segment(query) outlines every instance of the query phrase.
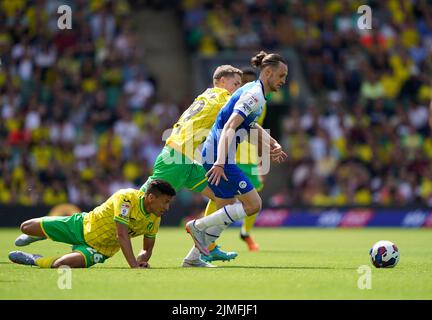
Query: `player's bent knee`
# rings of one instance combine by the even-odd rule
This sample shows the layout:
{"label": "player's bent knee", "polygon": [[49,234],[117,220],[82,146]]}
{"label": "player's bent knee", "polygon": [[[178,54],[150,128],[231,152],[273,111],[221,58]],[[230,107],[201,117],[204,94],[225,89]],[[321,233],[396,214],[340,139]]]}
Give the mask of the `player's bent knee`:
{"label": "player's bent knee", "polygon": [[34,219],[32,219],[25,221],[20,225],[20,229],[22,233],[32,236],[38,236],[45,237],[45,235],[43,231],[40,226],[40,221],[42,221],[38,218]]}
{"label": "player's bent knee", "polygon": [[21,224],[20,229],[22,233],[27,234],[31,233],[33,224],[34,223],[34,219],[29,220],[25,221]]}
{"label": "player's bent knee", "polygon": [[26,234],[26,230],[27,226],[26,225],[27,221],[25,222],[23,222],[20,226],[20,231],[25,234]]}
{"label": "player's bent knee", "polygon": [[249,204],[244,205],[244,209],[247,215],[250,216],[255,214],[260,211],[262,207],[262,203],[261,198],[259,201]]}

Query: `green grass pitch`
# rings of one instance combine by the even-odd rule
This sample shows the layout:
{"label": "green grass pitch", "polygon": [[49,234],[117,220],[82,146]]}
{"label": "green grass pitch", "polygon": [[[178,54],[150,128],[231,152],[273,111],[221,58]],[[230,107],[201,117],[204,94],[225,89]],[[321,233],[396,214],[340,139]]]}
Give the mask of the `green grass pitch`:
{"label": "green grass pitch", "polygon": [[[241,299],[270,299],[274,300],[285,299],[432,299],[432,230],[396,229],[293,229],[286,228],[270,229],[258,228],[254,230],[254,235],[262,250],[257,253],[248,252],[244,243],[240,241],[237,228],[227,230],[220,241],[223,248],[238,251],[239,255],[236,260],[229,262],[217,262],[218,268],[180,268],[181,261],[192,245],[192,240],[182,228],[161,228],[151,262],[152,269],[130,270],[120,251],[104,263],[88,269],[72,270],[72,289],[59,289],[57,282],[61,274],[54,270],[23,266],[10,263],[7,256],[9,251],[17,250],[13,243],[15,237],[19,235],[19,229],[0,229],[0,299],[149,299],[153,300],[174,299]],[[379,240],[390,240],[397,244],[401,253],[399,264],[393,269],[376,269],[371,265],[368,253],[373,243]],[[33,244],[20,250],[47,255],[59,255],[69,251],[70,246],[48,240]],[[362,290],[357,287],[360,274],[356,271],[362,264],[371,267],[371,289]],[[141,245],[141,238],[135,238],[133,244],[136,253]]]}

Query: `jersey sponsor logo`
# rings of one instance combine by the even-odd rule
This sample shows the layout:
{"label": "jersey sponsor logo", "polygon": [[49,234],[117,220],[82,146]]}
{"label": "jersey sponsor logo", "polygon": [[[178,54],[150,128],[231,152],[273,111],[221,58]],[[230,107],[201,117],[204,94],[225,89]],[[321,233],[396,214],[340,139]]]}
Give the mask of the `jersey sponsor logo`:
{"label": "jersey sponsor logo", "polygon": [[246,103],[245,104],[244,102],[243,107],[244,110],[250,112],[248,113],[252,112],[252,108]]}
{"label": "jersey sponsor logo", "polygon": [[245,103],[250,107],[252,108],[253,107],[258,103],[258,99],[256,97],[252,96],[251,97],[247,99]]}
{"label": "jersey sponsor logo", "polygon": [[127,218],[129,214],[130,209],[130,205],[126,203],[122,203],[121,205],[120,212],[120,216],[124,218]]}
{"label": "jersey sponsor logo", "polygon": [[246,181],[242,180],[244,181],[240,181],[239,186],[242,190],[243,189],[246,188],[247,184]]}
{"label": "jersey sponsor logo", "polygon": [[246,97],[242,98],[241,104],[242,105],[238,108],[242,111],[247,115],[248,115],[253,112],[257,105],[259,101],[255,96],[248,94]]}

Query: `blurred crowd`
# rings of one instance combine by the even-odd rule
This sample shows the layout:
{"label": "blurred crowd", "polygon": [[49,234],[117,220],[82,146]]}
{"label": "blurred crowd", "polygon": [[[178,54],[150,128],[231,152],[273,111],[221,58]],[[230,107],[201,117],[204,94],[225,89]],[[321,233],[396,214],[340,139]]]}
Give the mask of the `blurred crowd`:
{"label": "blurred crowd", "polygon": [[[421,204],[432,205],[432,142],[428,119],[428,105],[432,98],[432,2],[423,0],[349,1],[330,0],[314,1],[221,1],[185,0],[182,4],[184,27],[190,50],[209,56],[222,52],[266,50],[270,52],[288,48],[296,51],[311,95],[305,99],[290,100],[286,107],[287,113],[282,123],[282,141],[290,156],[286,166],[286,187],[269,199],[270,205],[310,204],[315,205],[398,205]],[[359,5],[369,5],[372,10],[372,29],[359,30],[357,22],[364,12],[357,13]],[[270,97],[269,103],[282,103]]]}
{"label": "blurred crowd", "polygon": [[[138,46],[137,38],[130,20],[131,7],[127,1],[79,0],[68,1],[44,0],[0,0],[0,203],[31,205],[43,203],[49,205],[66,202],[89,206],[103,201],[116,190],[123,187],[139,187],[150,173],[155,158],[163,144],[161,140],[162,131],[171,125],[178,115],[178,107],[170,101],[156,101],[157,83],[141,63],[144,50]],[[72,29],[60,30],[57,25],[58,18],[57,7],[66,3],[73,9]]]}
{"label": "blurred crowd", "polygon": [[[178,6],[190,51],[206,56],[227,52],[243,52],[295,50],[301,62],[304,80],[311,94],[305,98],[298,94],[299,79],[293,79],[280,93],[269,96],[269,108],[281,106],[287,111],[281,122],[281,140],[290,157],[283,167],[286,185],[269,199],[269,205],[389,205],[432,204],[432,137],[428,122],[428,105],[432,97],[432,3],[425,0],[348,1],[328,0],[315,1],[255,0],[231,1],[179,0]],[[189,104],[156,99],[158,84],[141,61],[146,49],[140,47],[130,15],[133,9],[127,0],[0,0],[0,203],[32,205],[42,203],[49,205],[65,202],[88,205],[99,203],[115,190],[124,187],[139,187],[150,174],[154,160],[163,145],[162,132],[173,124],[183,108]],[[63,4],[71,5],[73,13],[72,30],[59,30],[57,8]],[[357,24],[360,15],[357,10],[362,3],[372,7],[372,29],[359,30]],[[186,203],[203,201],[189,193],[180,193],[178,198]]]}

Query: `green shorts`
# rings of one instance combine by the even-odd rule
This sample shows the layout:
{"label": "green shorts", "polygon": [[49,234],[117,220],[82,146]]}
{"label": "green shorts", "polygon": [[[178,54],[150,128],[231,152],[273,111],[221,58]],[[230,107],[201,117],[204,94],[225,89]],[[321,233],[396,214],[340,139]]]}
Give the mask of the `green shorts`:
{"label": "green shorts", "polygon": [[258,166],[255,164],[250,164],[244,163],[246,164],[238,164],[236,165],[240,168],[250,181],[256,190],[259,192],[263,189],[263,184],[259,179],[258,170]]}
{"label": "green shorts", "polygon": [[148,185],[152,180],[157,179],[166,180],[177,192],[182,189],[185,188],[195,192],[200,192],[204,190],[207,185],[207,177],[205,176],[206,172],[202,165],[192,161],[187,157],[169,146],[165,146],[162,151],[158,156],[155,162],[152,175],[147,180],[140,189],[141,191],[145,191]]}
{"label": "green shorts", "polygon": [[103,263],[108,257],[100,253],[95,249],[90,246],[84,241],[83,228],[83,220],[85,213],[77,213],[71,216],[51,216],[43,217],[40,224],[43,231],[47,237],[54,241],[70,244],[72,245],[72,251],[81,253],[85,260],[87,268],[97,263]]}

